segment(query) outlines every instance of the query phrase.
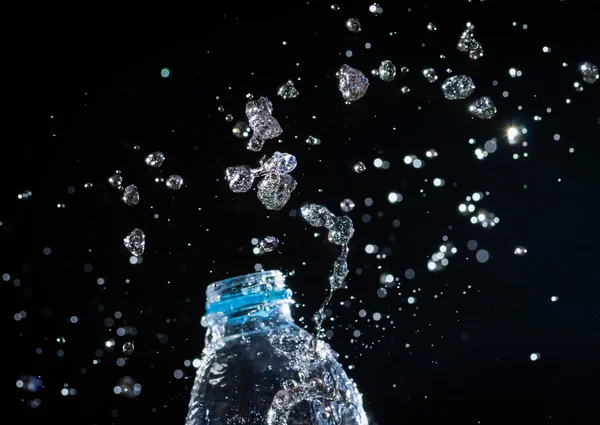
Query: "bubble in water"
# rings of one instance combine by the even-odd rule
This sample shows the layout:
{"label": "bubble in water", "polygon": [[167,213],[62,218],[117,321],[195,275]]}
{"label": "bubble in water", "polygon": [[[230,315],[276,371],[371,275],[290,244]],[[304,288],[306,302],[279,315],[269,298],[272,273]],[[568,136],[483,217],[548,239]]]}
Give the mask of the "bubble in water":
{"label": "bubble in water", "polygon": [[402,86],[400,90],[402,94],[408,94],[410,92],[410,88],[407,86]]}
{"label": "bubble in water", "polygon": [[405,66],[404,66],[402,67],[401,68],[401,73],[405,74],[409,72],[409,68]]}
{"label": "bubble in water", "polygon": [[481,119],[490,119],[495,116],[497,111],[495,106],[491,98],[487,96],[483,96],[472,103],[469,107],[469,112],[473,115]]}
{"label": "bubble in water", "polygon": [[353,200],[349,198],[346,198],[340,202],[340,209],[345,213],[351,212],[355,207],[355,204]]}
{"label": "bubble in water", "polygon": [[271,252],[273,251],[277,248],[279,244],[279,240],[275,237],[271,236],[268,236],[259,241],[259,249],[264,253]]}
{"label": "bubble in water", "polygon": [[121,175],[120,172],[116,172],[116,173],[109,177],[108,181],[110,185],[117,188],[122,186],[123,180]]}
{"label": "bubble in water", "polygon": [[89,189],[93,187],[93,183],[89,182],[88,182],[84,184],[84,188],[87,189]]}
{"label": "bubble in water", "polygon": [[172,190],[178,190],[182,187],[184,182],[182,177],[178,175],[171,175],[167,178],[166,183],[166,187]]}
{"label": "bubble in water", "polygon": [[138,204],[140,199],[140,197],[139,192],[137,186],[136,186],[132,184],[126,187],[122,198],[125,204],[129,206],[134,206]]}
{"label": "bubble in water", "polygon": [[534,353],[530,354],[530,359],[531,361],[535,361],[539,360],[541,356],[540,353]]}
{"label": "bubble in water", "polygon": [[145,162],[148,165],[152,167],[157,168],[161,167],[164,162],[165,158],[164,154],[159,151],[157,151],[150,154],[146,157]]}
{"label": "bubble in water", "polygon": [[393,81],[396,75],[396,68],[393,63],[389,60],[385,60],[381,62],[378,71],[378,75],[382,81],[389,82]]}
{"label": "bubble in water", "polygon": [[125,342],[122,347],[122,352],[126,355],[130,355],[134,352],[135,348],[134,343],[130,341],[126,342]]}
{"label": "bubble in water", "polygon": [[135,228],[130,234],[125,237],[123,241],[125,246],[131,254],[137,257],[142,255],[145,249],[145,236],[142,230]]}
{"label": "bubble in water", "polygon": [[361,31],[361,25],[359,20],[355,18],[351,18],[346,21],[346,28],[350,31],[354,33],[357,33]]}
{"label": "bubble in water", "polygon": [[432,83],[438,80],[438,77],[434,69],[432,68],[426,68],[422,70],[422,73],[425,78],[428,82]]}
{"label": "bubble in water", "polygon": [[29,190],[22,190],[17,196],[18,199],[21,200],[25,200],[29,199],[32,195],[32,192]]}
{"label": "bubble in water", "polygon": [[366,166],[365,165],[362,161],[358,161],[354,166],[353,168],[356,173],[362,173],[366,170]]}
{"label": "bubble in water", "polygon": [[321,140],[313,136],[308,136],[306,140],[306,143],[310,145],[319,145],[321,142]]}
{"label": "bubble in water", "polygon": [[365,95],[369,85],[369,80],[362,72],[345,64],[336,72],[336,76],[338,79],[338,87],[345,101],[350,102],[358,100]]}
{"label": "bubble in water", "polygon": [[332,10],[335,11],[339,11],[340,9],[339,5],[335,4],[332,4],[331,7]]}
{"label": "bubble in water", "polygon": [[233,120],[233,116],[231,114],[227,114],[225,117],[225,120],[228,122],[232,122]]}
{"label": "bubble in water", "polygon": [[429,22],[427,25],[427,29],[430,31],[436,31],[437,29],[436,25],[432,22]]}
{"label": "bubble in water", "polygon": [[458,75],[447,78],[444,82],[441,87],[444,95],[446,99],[452,100],[461,99],[465,99],[471,95],[475,89],[475,86],[473,81],[469,76],[465,75]]}
{"label": "bubble in water", "polygon": [[272,103],[265,97],[260,97],[257,101],[252,100],[246,103],[245,111],[249,121],[249,125],[253,132],[252,136],[247,145],[247,149],[254,151],[260,151],[264,145],[264,141],[275,138],[282,134],[283,130],[280,125],[277,119],[272,116],[273,108]]}
{"label": "bubble in water", "polygon": [[588,84],[592,84],[596,82],[600,77],[599,71],[597,66],[589,62],[585,62],[579,66],[579,70],[582,76],[583,81]]}
{"label": "bubble in water", "polygon": [[296,98],[299,94],[298,90],[294,87],[294,84],[292,80],[289,80],[281,86],[279,88],[277,94],[284,99],[287,99]]}
{"label": "bubble in water", "polygon": [[219,106],[218,109],[219,112],[224,112],[225,110],[223,106]]}

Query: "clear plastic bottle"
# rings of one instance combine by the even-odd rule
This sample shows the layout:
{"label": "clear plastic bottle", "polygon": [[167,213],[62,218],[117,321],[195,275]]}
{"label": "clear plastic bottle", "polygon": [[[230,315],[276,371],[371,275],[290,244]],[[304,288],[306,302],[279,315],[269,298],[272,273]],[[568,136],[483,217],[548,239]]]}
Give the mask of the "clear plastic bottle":
{"label": "clear plastic bottle", "polygon": [[362,404],[362,396],[336,360],[337,355],[330,347],[295,324],[289,307],[294,303],[282,273],[278,271],[265,271],[227,279],[211,284],[207,289],[206,315],[202,320],[207,329],[204,349],[191,394],[186,425],[368,425]]}

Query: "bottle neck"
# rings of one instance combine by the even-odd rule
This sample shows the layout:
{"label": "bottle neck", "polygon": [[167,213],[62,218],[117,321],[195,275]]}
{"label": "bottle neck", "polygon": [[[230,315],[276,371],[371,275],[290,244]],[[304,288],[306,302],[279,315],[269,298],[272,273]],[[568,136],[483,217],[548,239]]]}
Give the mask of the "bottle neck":
{"label": "bottle neck", "polygon": [[262,332],[274,327],[294,323],[289,306],[294,303],[291,292],[285,285],[285,276],[279,271],[274,270],[248,274],[227,279],[210,284],[207,289],[206,314],[202,321],[203,325],[207,327],[205,345],[210,346],[218,346],[229,340],[242,337],[257,332]]}

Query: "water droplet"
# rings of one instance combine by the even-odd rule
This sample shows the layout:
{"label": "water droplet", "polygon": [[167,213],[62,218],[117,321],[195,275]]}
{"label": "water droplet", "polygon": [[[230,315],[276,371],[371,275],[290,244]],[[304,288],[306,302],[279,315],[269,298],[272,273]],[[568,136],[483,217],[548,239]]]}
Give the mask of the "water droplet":
{"label": "water droplet", "polygon": [[257,186],[257,197],[268,210],[279,210],[286,204],[297,184],[295,180],[287,174],[293,170],[297,164],[295,156],[285,153],[275,152],[272,157],[267,160],[261,161],[260,165],[257,169],[252,169],[246,165],[226,168],[225,179],[228,183],[231,190],[236,193],[245,192],[251,188],[255,178],[264,176]]}
{"label": "water droplet", "polygon": [[352,220],[346,216],[336,217],[332,215],[328,217],[325,223],[325,227],[329,230],[328,237],[328,241],[334,244],[339,245],[347,245],[347,244],[354,233],[354,230]]}
{"label": "water droplet", "polygon": [[184,182],[181,176],[177,175],[171,175],[167,178],[166,183],[166,185],[168,189],[174,190],[178,190],[182,187]]}
{"label": "water droplet", "polygon": [[495,116],[497,111],[495,106],[491,98],[486,96],[483,96],[472,103],[469,107],[469,112],[475,116],[481,119],[490,119]]}
{"label": "water droplet", "polygon": [[263,252],[265,253],[274,251],[278,246],[279,245],[279,241],[276,237],[270,236],[268,236],[259,241],[259,249]]}
{"label": "water droplet", "polygon": [[349,198],[346,198],[340,202],[340,209],[345,213],[351,212],[355,207],[355,204],[353,200]]}
{"label": "water droplet", "polygon": [[264,141],[278,137],[283,131],[278,121],[272,116],[273,108],[272,103],[265,97],[260,97],[258,100],[246,102],[245,111],[249,121],[249,125],[253,132],[253,134],[247,145],[247,149],[254,151],[260,151],[264,145]]}
{"label": "water droplet", "polygon": [[129,341],[127,342],[125,342],[122,347],[122,352],[126,355],[130,355],[134,352],[135,348],[134,343]]}
{"label": "water droplet", "polygon": [[295,156],[288,153],[283,153],[276,151],[271,158],[263,162],[261,166],[258,170],[261,173],[270,173],[285,174],[289,173],[295,169],[297,165],[297,161]]}
{"label": "water droplet", "polygon": [[137,186],[136,186],[132,184],[126,187],[122,198],[125,203],[129,206],[134,206],[138,204],[140,199],[139,191],[138,190]]}
{"label": "water droplet", "polygon": [[442,85],[442,90],[445,97],[450,100],[465,99],[471,95],[475,89],[474,81],[468,76],[464,75],[457,75],[447,78]]}
{"label": "water droplet", "polygon": [[163,153],[159,151],[158,151],[148,155],[145,160],[145,163],[150,166],[156,168],[161,167],[165,159],[165,157]]}
{"label": "water droplet", "polygon": [[252,186],[254,179],[251,168],[244,165],[245,166],[227,167],[226,172],[225,178],[228,183],[230,188],[233,192],[238,193],[247,192]]}
{"label": "water droplet", "polygon": [[350,31],[354,33],[357,33],[361,31],[361,25],[358,19],[354,18],[351,18],[346,21],[346,28]]}
{"label": "water droplet", "polygon": [[343,65],[336,73],[336,77],[338,78],[338,87],[345,101],[351,102],[359,99],[365,95],[369,85],[369,80],[362,72],[347,65]]}
{"label": "water droplet", "polygon": [[579,70],[582,76],[583,81],[588,84],[592,84],[599,80],[600,76],[599,71],[597,66],[589,62],[585,62],[579,66]]}
{"label": "water droplet", "polygon": [[383,8],[378,4],[377,3],[373,3],[373,4],[369,6],[369,10],[372,14],[377,15],[381,14],[383,12]]}
{"label": "water droplet", "polygon": [[123,182],[123,180],[121,174],[118,172],[114,174],[108,179],[109,184],[114,187],[121,187]]}
{"label": "water droplet", "polygon": [[483,56],[483,49],[480,43],[476,41],[473,34],[474,25],[467,21],[466,28],[461,35],[461,36],[457,45],[457,49],[462,52],[468,52],[471,59],[477,59]]}
{"label": "water droplet", "polygon": [[279,88],[277,94],[284,99],[287,99],[296,98],[299,94],[298,90],[295,88],[292,80],[289,80],[281,86]]}
{"label": "water droplet", "polygon": [[378,70],[378,74],[381,80],[387,82],[393,81],[396,75],[396,69],[393,63],[389,60],[385,60],[381,62]]}
{"label": "water droplet", "polygon": [[365,165],[362,161],[358,161],[354,166],[353,168],[356,173],[362,173],[366,170],[366,166]]}
{"label": "water droplet", "polygon": [[422,73],[426,80],[431,83],[437,81],[438,77],[434,69],[432,68],[426,68],[422,70]]}
{"label": "water droplet", "polygon": [[123,241],[125,246],[131,254],[137,257],[142,255],[145,249],[145,236],[142,230],[135,228],[130,234],[125,237]]}
{"label": "water droplet", "polygon": [[320,139],[317,138],[313,136],[308,136],[306,140],[306,143],[310,145],[318,145],[321,143]]}

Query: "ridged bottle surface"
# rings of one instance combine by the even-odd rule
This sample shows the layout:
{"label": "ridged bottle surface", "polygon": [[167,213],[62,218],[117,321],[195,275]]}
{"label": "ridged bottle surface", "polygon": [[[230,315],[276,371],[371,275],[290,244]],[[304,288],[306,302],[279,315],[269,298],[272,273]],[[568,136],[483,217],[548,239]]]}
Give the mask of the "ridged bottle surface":
{"label": "ridged bottle surface", "polygon": [[315,340],[310,334],[296,325],[291,315],[290,306],[293,302],[290,290],[286,288],[283,274],[278,271],[266,271],[228,279],[211,284],[207,290],[206,316],[202,320],[207,327],[204,349],[192,391],[185,425],[368,425],[362,402],[362,398],[355,385],[337,361],[337,355],[325,342]]}

